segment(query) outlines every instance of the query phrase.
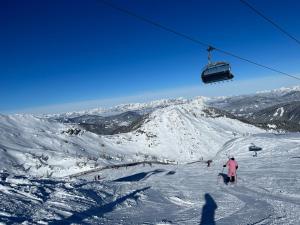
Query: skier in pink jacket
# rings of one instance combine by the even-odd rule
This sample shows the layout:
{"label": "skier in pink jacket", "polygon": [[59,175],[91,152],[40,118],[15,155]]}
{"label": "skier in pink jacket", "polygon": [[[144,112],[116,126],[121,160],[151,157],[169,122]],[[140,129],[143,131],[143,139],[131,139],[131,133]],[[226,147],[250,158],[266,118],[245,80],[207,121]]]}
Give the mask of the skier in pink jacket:
{"label": "skier in pink jacket", "polygon": [[228,167],[228,175],[229,181],[233,183],[234,182],[236,181],[236,172],[238,168],[238,164],[235,160],[233,156],[232,156],[223,167]]}

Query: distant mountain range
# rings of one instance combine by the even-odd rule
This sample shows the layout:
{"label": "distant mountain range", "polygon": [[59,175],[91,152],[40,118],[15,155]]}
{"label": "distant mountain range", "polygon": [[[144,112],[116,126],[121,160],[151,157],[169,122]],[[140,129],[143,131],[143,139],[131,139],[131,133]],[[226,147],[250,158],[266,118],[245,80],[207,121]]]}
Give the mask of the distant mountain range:
{"label": "distant mountain range", "polygon": [[199,97],[191,100],[181,99],[152,103],[131,107],[135,111],[126,111],[129,107],[119,108],[119,114],[114,113],[98,115],[93,115],[89,113],[85,115],[75,113],[51,116],[15,115],[0,115],[0,170],[4,168],[9,171],[16,173],[27,173],[40,176],[62,176],[108,164],[115,163],[150,160],[175,160],[187,162],[201,158],[206,159],[215,155],[226,141],[236,137],[265,132],[264,130],[230,117],[230,113],[207,106],[205,98]]}
{"label": "distant mountain range", "polygon": [[262,128],[295,132],[295,131],[300,132],[300,88],[299,86],[291,88],[285,88],[248,95],[221,98],[209,99],[209,105],[211,106],[225,111],[234,115],[238,119],[247,123],[249,123]]}
{"label": "distant mountain range", "polygon": [[[300,87],[297,86],[292,88],[283,88],[270,91],[266,91],[254,94],[229,97],[207,98],[203,98],[208,107],[209,111],[214,111],[220,116],[224,116],[257,126],[261,128],[293,132],[300,131],[300,124],[299,120],[300,110]],[[97,109],[47,116],[60,122],[71,124],[76,124],[83,129],[101,135],[112,135],[120,133],[124,133],[133,131],[141,126],[150,113],[158,109],[164,108],[173,105],[180,105],[191,101],[183,98],[177,98],[179,99],[159,100],[147,103],[139,103],[125,104],[106,109]]]}
{"label": "distant mountain range", "polygon": [[148,116],[152,112],[158,109],[167,107],[173,105],[179,105],[188,102],[188,100],[181,98],[176,99],[166,99],[158,100],[147,103],[138,103],[124,104],[116,106],[111,108],[105,109],[100,108],[98,109],[87,110],[78,112],[73,112],[61,114],[47,115],[45,116],[50,119],[67,124],[79,125],[78,126],[88,131],[101,135],[112,135],[116,134],[129,132],[134,130],[141,126],[143,122]]}
{"label": "distant mountain range", "polygon": [[[224,116],[257,126],[261,128],[293,132],[300,131],[300,125],[299,121],[300,111],[300,87],[294,87],[292,88],[283,88],[275,90],[262,92],[254,94],[229,97],[209,98],[203,98],[207,105],[207,110],[216,112],[220,116]],[[107,109],[97,109],[49,116],[57,121],[72,124],[76,124],[82,128],[91,132],[102,135],[114,135],[114,134],[130,132],[141,126],[149,114],[155,110],[173,105],[181,105],[190,101],[186,99],[180,98],[179,99],[159,100],[148,103],[144,103],[126,104]]]}
{"label": "distant mountain range", "polygon": [[71,124],[75,124],[84,129],[91,132],[101,135],[112,135],[116,134],[129,132],[137,128],[147,116],[146,115],[142,115],[136,112],[132,111],[128,111],[123,113],[111,116],[105,116],[107,117],[96,115],[84,115],[73,117],[64,117],[56,119],[57,121]]}
{"label": "distant mountain range", "polygon": [[207,159],[216,155],[227,143],[238,138],[246,138],[252,135],[268,132],[300,132],[300,87],[288,89],[282,89],[249,95],[229,97],[212,98],[198,97],[190,100],[184,99],[161,100],[148,103],[129,104],[106,109],[96,109],[62,114],[38,116],[30,115],[0,115],[0,167],[11,171],[43,176],[61,176],[107,164],[125,161],[158,160],[167,159],[187,162],[201,158]]}

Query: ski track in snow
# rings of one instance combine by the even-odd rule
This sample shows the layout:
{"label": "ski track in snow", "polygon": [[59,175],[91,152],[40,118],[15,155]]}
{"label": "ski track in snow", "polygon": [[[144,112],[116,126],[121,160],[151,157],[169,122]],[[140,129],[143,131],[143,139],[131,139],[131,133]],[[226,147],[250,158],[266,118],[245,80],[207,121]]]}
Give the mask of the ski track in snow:
{"label": "ski track in snow", "polygon": [[[267,186],[262,181],[257,184],[246,181],[253,177],[257,171],[252,169],[260,163],[250,164],[250,168],[245,168],[240,171],[237,185],[226,185],[217,177],[219,165],[207,168],[205,163],[199,163],[187,165],[152,166],[139,166],[134,168],[106,171],[101,175],[107,178],[102,181],[92,181],[94,174],[86,175],[83,179],[65,180],[34,180],[22,178],[24,182],[11,178],[10,182],[0,182],[0,198],[3,203],[1,207],[0,220],[9,224],[16,224],[27,221],[27,224],[43,223],[54,224],[70,224],[74,222],[81,224],[164,224],[201,224],[202,211],[205,204],[204,195],[209,194],[218,206],[215,212],[214,224],[296,224],[300,222],[297,215],[290,215],[282,209],[289,211],[300,209],[300,197],[291,197],[285,193],[277,194],[274,190],[268,191]],[[19,192],[31,193],[34,199],[39,199],[39,201],[32,201],[24,196],[8,194]],[[245,164],[242,159],[240,165]],[[272,174],[268,172],[265,176]]]}
{"label": "ski track in snow", "polygon": [[218,220],[219,225],[220,224],[257,224],[261,222],[268,223],[266,222],[270,223],[272,221],[270,219],[274,212],[273,207],[268,203],[264,200],[260,200],[260,198],[251,191],[251,190],[244,187],[235,187],[230,190],[226,189],[222,189],[226,192],[236,197],[243,202],[246,203],[244,207],[237,212],[223,219]]}
{"label": "ski track in snow", "polygon": [[[0,221],[9,224],[18,224],[24,222],[28,224],[44,223],[53,224],[70,224],[74,222],[82,224],[188,224],[201,224],[202,212],[205,202],[203,196],[207,193],[211,195],[218,207],[215,212],[214,224],[298,224],[300,197],[298,193],[299,185],[297,172],[292,168],[299,168],[299,160],[291,156],[299,155],[300,137],[284,135],[278,137],[271,134],[267,135],[264,134],[232,139],[223,145],[223,150],[218,152],[218,156],[214,161],[213,167],[207,168],[205,163],[200,161],[194,164],[145,167],[141,166],[125,169],[103,171],[100,176],[106,178],[101,181],[92,181],[95,174],[90,174],[77,179],[67,181],[63,179],[47,179],[43,180],[24,177],[10,178],[5,182],[0,182],[0,196],[1,202]],[[236,186],[226,185],[216,176],[223,163],[224,157],[229,151],[238,157],[240,166],[238,182]],[[285,146],[290,151],[277,152],[275,147],[272,154],[267,149],[256,158],[252,157],[251,153],[246,151],[238,153],[238,149],[244,146],[244,142],[253,142],[253,140],[262,143],[271,143],[281,149]],[[265,174],[261,177],[256,174],[262,169]],[[286,192],[279,193],[282,189]],[[291,187],[286,186],[292,183]],[[267,157],[272,155],[272,159]]]}

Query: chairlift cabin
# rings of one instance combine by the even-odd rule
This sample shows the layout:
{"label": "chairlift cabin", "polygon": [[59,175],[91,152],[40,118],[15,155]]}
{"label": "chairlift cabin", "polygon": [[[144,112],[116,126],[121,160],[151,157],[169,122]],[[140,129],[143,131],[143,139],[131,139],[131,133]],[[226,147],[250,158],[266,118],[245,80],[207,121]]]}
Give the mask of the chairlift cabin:
{"label": "chairlift cabin", "polygon": [[204,68],[202,71],[201,76],[202,81],[207,84],[209,83],[213,83],[223,81],[230,80],[234,77],[232,73],[231,72],[231,68],[229,63],[225,62],[211,62],[211,51],[215,49],[214,48],[210,46],[207,50],[208,52],[208,63]]}
{"label": "chairlift cabin", "polygon": [[262,149],[262,148],[257,146],[253,144],[252,143],[249,147],[249,151],[261,151]]}
{"label": "chairlift cabin", "polygon": [[257,152],[262,150],[262,148],[257,146],[252,143],[249,147],[249,151],[255,152],[254,153],[253,157],[257,157]]}

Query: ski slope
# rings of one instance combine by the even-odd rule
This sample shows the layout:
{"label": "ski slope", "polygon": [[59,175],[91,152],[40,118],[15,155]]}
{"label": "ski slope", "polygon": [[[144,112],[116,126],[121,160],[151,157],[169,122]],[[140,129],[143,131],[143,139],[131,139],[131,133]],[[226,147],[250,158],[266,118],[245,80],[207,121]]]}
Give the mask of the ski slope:
{"label": "ski slope", "polygon": [[[158,104],[153,110],[142,105],[142,109],[148,109],[150,113],[141,126],[136,130],[127,133],[103,136],[82,130],[75,134],[67,133],[71,129],[77,129],[76,125],[59,123],[50,116],[16,115],[0,115],[0,174],[3,179],[0,183],[0,224],[132,224],[136,225],[145,224],[222,224],[300,224],[300,176],[298,170],[300,163],[300,133],[273,133],[220,115],[206,105],[205,101],[202,97],[191,100],[182,100],[173,104],[169,102],[164,106]],[[226,173],[222,166],[232,154],[239,162],[238,181],[237,185],[226,185],[223,179]],[[100,172],[89,172],[70,179],[70,175],[92,170],[103,166],[151,160],[172,162],[172,165],[140,164],[135,166],[104,170]],[[263,148],[255,158],[248,148],[252,143]],[[206,162],[209,158],[213,160],[211,167],[207,167]],[[93,179],[100,174],[100,180]],[[138,105],[132,105],[135,109],[139,109]]]}
{"label": "ski slope", "polygon": [[[208,168],[204,162],[162,166],[140,166],[103,171],[100,175],[102,179],[94,182],[94,174],[86,175],[76,179],[35,179],[27,177],[8,178],[6,182],[0,182],[0,196],[2,204],[0,218],[4,223],[14,221],[19,224],[23,222],[45,224],[189,224],[230,224],[300,224],[300,176],[297,170],[300,165],[300,135],[292,135],[288,134],[277,136],[273,134],[251,135],[248,140],[243,138],[233,140],[214,160],[212,166]],[[219,173],[224,173],[222,165],[226,160],[225,156],[229,151],[234,154],[239,164],[237,185],[225,185]],[[265,147],[258,157],[252,157],[252,153],[247,150],[248,141],[259,143]]]}

